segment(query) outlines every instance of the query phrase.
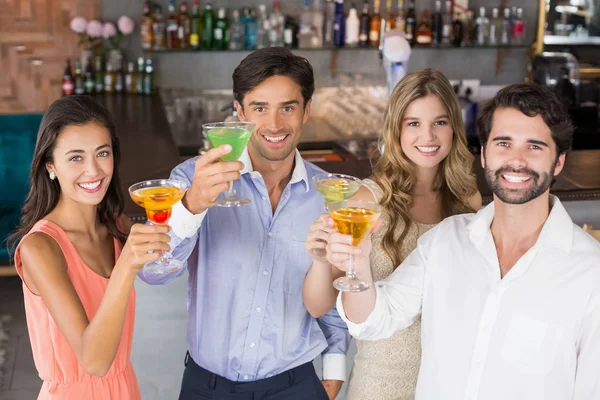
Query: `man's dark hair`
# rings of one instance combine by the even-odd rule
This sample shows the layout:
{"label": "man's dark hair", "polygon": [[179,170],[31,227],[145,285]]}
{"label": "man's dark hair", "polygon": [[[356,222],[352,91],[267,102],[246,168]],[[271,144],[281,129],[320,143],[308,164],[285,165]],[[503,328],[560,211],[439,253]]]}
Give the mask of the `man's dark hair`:
{"label": "man's dark hair", "polygon": [[232,76],[233,80],[233,91],[235,99],[243,106],[243,102],[245,95],[267,79],[273,76],[286,76],[292,79],[301,87],[301,91],[304,101],[304,107],[311,98],[314,92],[314,78],[313,69],[308,60],[302,57],[294,55],[290,50],[280,47],[270,47],[255,51],[248,55],[238,66],[235,70]]}
{"label": "man's dark hair", "polygon": [[533,83],[509,85],[498,92],[496,96],[483,106],[477,118],[477,125],[480,142],[485,150],[492,127],[494,112],[500,108],[513,108],[530,117],[541,115],[544,121],[551,131],[552,137],[556,145],[557,157],[561,154],[567,153],[571,149],[574,128],[569,115],[567,109],[549,89]]}

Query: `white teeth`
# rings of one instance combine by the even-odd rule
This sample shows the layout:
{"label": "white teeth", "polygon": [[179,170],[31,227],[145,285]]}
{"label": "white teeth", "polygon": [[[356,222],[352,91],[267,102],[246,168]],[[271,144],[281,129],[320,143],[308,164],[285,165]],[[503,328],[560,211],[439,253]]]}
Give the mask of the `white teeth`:
{"label": "white teeth", "polygon": [[435,146],[427,147],[417,146],[417,149],[422,152],[425,153],[429,153],[437,151],[440,147],[439,146]]}
{"label": "white teeth", "polygon": [[94,190],[95,189],[100,185],[101,181],[100,179],[99,181],[98,181],[91,183],[79,183],[78,185],[83,188],[90,190]]}
{"label": "white teeth", "polygon": [[532,178],[528,177],[519,176],[507,175],[503,175],[504,179],[505,179],[510,182],[515,183],[519,183],[527,181]]}
{"label": "white teeth", "polygon": [[267,141],[274,142],[279,142],[283,140],[288,136],[286,135],[282,135],[284,136],[273,137],[263,136]]}

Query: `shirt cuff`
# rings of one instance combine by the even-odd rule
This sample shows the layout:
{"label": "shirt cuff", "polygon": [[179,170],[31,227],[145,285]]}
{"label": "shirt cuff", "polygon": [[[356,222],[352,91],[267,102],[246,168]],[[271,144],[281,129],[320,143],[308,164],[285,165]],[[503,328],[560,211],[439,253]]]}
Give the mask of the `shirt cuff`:
{"label": "shirt cuff", "polygon": [[343,321],[347,324],[348,330],[351,336],[358,339],[362,339],[366,338],[365,332],[370,328],[377,327],[383,317],[383,307],[385,307],[382,297],[386,294],[381,289],[385,283],[381,282],[377,282],[373,284],[376,291],[376,299],[374,307],[371,313],[363,323],[355,323],[349,320],[346,316],[342,302],[342,291],[338,295],[336,306],[339,314]]}
{"label": "shirt cuff", "polygon": [[191,237],[196,233],[206,215],[207,210],[199,214],[193,214],[179,201],[173,206],[172,213],[169,223],[174,234],[178,236],[179,238],[184,239]]}
{"label": "shirt cuff", "polygon": [[323,380],[329,380],[346,381],[346,358],[345,354],[326,353],[322,355],[323,374]]}

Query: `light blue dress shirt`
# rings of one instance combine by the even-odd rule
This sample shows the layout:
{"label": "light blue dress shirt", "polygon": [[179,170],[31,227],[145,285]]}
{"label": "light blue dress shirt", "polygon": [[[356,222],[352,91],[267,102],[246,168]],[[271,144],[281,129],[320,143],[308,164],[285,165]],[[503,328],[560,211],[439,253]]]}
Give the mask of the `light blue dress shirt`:
{"label": "light blue dress shirt", "polygon": [[[187,261],[188,281],[188,346],[191,358],[203,368],[233,381],[253,381],[267,378],[311,361],[323,352],[323,379],[345,380],[345,356],[350,340],[346,325],[335,310],[318,319],[312,317],[303,305],[302,288],[304,279],[312,261],[304,246],[309,227],[325,211],[323,196],[315,190],[311,177],[323,171],[302,159],[297,150],[292,179],[285,188],[275,213],[273,213],[267,189],[261,174],[253,170],[247,151],[240,158],[244,165],[241,178],[234,182],[235,189],[240,196],[250,199],[252,205],[235,208],[213,207],[198,215],[191,214],[180,202],[175,205],[171,221],[171,257]],[[171,178],[183,181],[189,186],[193,180],[196,157],[182,163],[172,171]],[[183,274],[184,270],[164,275],[149,274],[143,270],[138,274],[146,283],[159,285],[167,283]]]}

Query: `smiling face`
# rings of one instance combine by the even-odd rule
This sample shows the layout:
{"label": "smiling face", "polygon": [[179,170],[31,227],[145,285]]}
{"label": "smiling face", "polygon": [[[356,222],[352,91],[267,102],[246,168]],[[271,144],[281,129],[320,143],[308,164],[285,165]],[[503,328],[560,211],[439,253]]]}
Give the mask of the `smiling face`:
{"label": "smiling face", "polygon": [[535,199],[544,194],[548,194],[554,176],[559,174],[564,165],[565,155],[561,154],[557,159],[556,146],[552,138],[551,132],[541,116],[530,117],[513,108],[499,108],[494,112],[491,130],[486,147],[482,152],[482,164],[484,165],[487,182],[495,196],[503,202],[509,204],[523,204]]}
{"label": "smiling face", "polygon": [[110,133],[106,128],[95,123],[91,122],[83,125],[70,125],[65,127],[58,137],[52,156],[52,162],[46,165],[48,172],[53,171],[60,185],[62,197],[80,203],[92,205],[98,205],[104,197],[107,191],[113,175],[114,163]]}
{"label": "smiling face", "polygon": [[431,94],[425,97],[418,98],[409,104],[403,117],[400,140],[403,153],[418,167],[427,168],[437,167],[450,151],[452,146],[453,132],[448,114],[438,97]]}
{"label": "smiling face", "polygon": [[295,156],[294,151],[302,136],[302,128],[308,119],[312,100],[309,100],[305,106],[300,87],[294,80],[286,76],[272,76],[264,81],[244,96],[242,109],[240,104],[236,102],[236,107],[241,120],[255,122],[256,126],[249,143],[249,148],[253,149],[262,158],[268,161],[281,161]]}

